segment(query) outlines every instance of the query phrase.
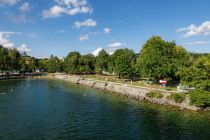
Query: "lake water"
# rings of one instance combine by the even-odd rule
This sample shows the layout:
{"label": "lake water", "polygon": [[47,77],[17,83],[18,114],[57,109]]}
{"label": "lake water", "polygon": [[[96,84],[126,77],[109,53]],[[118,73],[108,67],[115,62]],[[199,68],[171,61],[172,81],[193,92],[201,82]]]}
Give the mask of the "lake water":
{"label": "lake water", "polygon": [[97,140],[108,139],[106,140],[117,139],[122,140],[127,139],[136,140],[134,139],[159,140],[169,139],[172,140],[182,139],[191,140],[210,140],[210,112],[196,112],[181,110],[171,107],[161,106],[146,102],[140,102],[113,94],[109,94],[93,89],[75,85],[73,85],[67,82],[52,80],[11,80],[9,81],[0,81],[0,140],[40,140],[44,139],[51,140],[61,140],[84,139]]}

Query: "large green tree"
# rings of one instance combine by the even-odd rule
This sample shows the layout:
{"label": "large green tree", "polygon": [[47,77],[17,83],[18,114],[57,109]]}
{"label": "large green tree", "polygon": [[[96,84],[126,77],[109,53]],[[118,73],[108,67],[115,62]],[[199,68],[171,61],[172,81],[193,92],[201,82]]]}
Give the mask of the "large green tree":
{"label": "large green tree", "polygon": [[165,41],[160,37],[158,36],[154,36],[150,39],[144,44],[137,62],[137,65],[140,73],[142,77],[152,78],[157,82],[158,80],[163,78],[169,80],[177,80],[177,75],[178,67],[180,67],[185,64],[186,59],[189,59],[186,55],[187,52],[181,47],[176,46],[175,42],[171,42]]}
{"label": "large green tree", "polygon": [[64,60],[64,71],[68,73],[75,74],[79,73],[80,72],[79,69],[79,64],[80,66],[79,60],[81,56],[79,52],[70,52]]}
{"label": "large green tree", "polygon": [[0,70],[3,72],[6,68],[6,63],[8,51],[2,46],[0,44]]}
{"label": "large green tree", "polygon": [[19,70],[20,68],[19,62],[21,57],[21,54],[15,49],[10,49],[8,52],[8,61],[9,67],[8,65],[9,70]]}
{"label": "large green tree", "polygon": [[47,63],[48,72],[53,73],[57,72],[61,72],[62,70],[62,61],[56,56],[51,55],[50,58]]}
{"label": "large green tree", "polygon": [[132,78],[132,77],[134,74],[134,68],[135,54],[132,50],[128,49],[120,49],[118,50],[113,54],[112,59],[114,59],[114,67],[113,67],[115,74],[116,74],[120,77],[118,78]]}
{"label": "large green tree", "polygon": [[97,58],[96,59],[95,69],[97,73],[101,73],[100,74],[104,72],[102,71],[108,71],[108,66],[109,54],[104,50],[102,50],[99,54]]}
{"label": "large green tree", "polygon": [[93,73],[94,70],[95,60],[94,56],[90,54],[86,55],[84,55],[80,57],[79,61],[80,65],[79,67],[79,71],[82,73],[88,74],[89,73]]}
{"label": "large green tree", "polygon": [[38,59],[38,67],[39,69],[42,68],[46,69],[47,67],[48,59],[44,58],[45,59]]}
{"label": "large green tree", "polygon": [[210,91],[210,55],[206,56],[204,56],[198,57],[192,65],[188,67],[182,68],[179,72],[179,74],[181,78],[181,82],[188,85],[193,86],[200,89]]}

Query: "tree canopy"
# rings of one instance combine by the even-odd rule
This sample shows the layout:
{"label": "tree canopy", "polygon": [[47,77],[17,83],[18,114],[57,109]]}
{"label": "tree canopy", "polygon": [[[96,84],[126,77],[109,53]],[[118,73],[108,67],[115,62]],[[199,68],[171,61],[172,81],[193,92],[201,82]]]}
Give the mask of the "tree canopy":
{"label": "tree canopy", "polygon": [[108,71],[108,67],[109,55],[105,50],[102,50],[99,54],[97,58],[96,57],[96,61],[95,68],[96,72],[101,74],[103,71]]}
{"label": "tree canopy", "polygon": [[181,47],[176,46],[175,42],[171,41],[173,42],[164,41],[161,37],[157,36],[154,36],[150,39],[144,44],[139,57],[137,61],[137,65],[140,73],[142,77],[145,77],[152,78],[156,81],[160,80],[161,79],[173,80],[177,78],[176,74],[178,70],[178,67],[184,66],[185,64],[186,59],[188,59],[187,54],[187,52]]}
{"label": "tree canopy", "polygon": [[113,67],[114,73],[116,73],[117,74],[119,78],[131,78],[133,76],[134,68],[133,64],[135,56],[135,54],[132,50],[126,49],[120,49],[118,50],[113,54],[112,58],[114,63],[113,62]]}
{"label": "tree canopy", "polygon": [[79,71],[82,73],[87,74],[94,73],[93,70],[94,72],[95,64],[95,59],[93,55],[89,54],[88,55],[84,55],[80,57],[79,62]]}
{"label": "tree canopy", "polygon": [[79,60],[81,56],[79,52],[70,52],[64,60],[64,71],[68,73],[75,74],[79,73]]}
{"label": "tree canopy", "polygon": [[188,67],[186,67],[180,70],[179,75],[180,73],[181,81],[182,83],[187,84],[191,86],[193,86],[200,89],[210,91],[210,55],[206,55],[208,56],[202,56],[196,59],[192,65]]}
{"label": "tree canopy", "polygon": [[48,72],[54,73],[57,72],[61,72],[62,70],[62,61],[56,56],[51,55],[50,58],[47,63]]}

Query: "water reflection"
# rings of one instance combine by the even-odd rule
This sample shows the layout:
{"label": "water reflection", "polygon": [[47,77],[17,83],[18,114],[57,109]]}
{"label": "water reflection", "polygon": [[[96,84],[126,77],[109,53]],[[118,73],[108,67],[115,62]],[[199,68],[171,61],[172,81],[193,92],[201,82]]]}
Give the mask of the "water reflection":
{"label": "water reflection", "polygon": [[89,88],[76,85],[72,85],[68,82],[48,80],[31,80],[27,81],[24,80],[20,81],[4,81],[0,87],[5,91],[13,89],[13,96],[0,96],[0,125],[0,139],[73,139],[162,139],[209,139],[210,135],[210,112],[194,112],[182,110],[175,108],[157,105],[146,102],[140,102],[113,94],[109,94]]}

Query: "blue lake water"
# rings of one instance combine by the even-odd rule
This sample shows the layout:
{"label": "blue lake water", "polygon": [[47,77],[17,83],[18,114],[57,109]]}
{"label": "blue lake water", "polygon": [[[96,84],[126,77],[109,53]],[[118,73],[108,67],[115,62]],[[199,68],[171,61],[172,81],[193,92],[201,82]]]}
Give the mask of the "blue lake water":
{"label": "blue lake water", "polygon": [[105,139],[106,140],[117,139],[122,140],[127,139],[136,140],[140,139],[151,140],[162,140],[166,139],[175,140],[210,140],[210,112],[197,112],[182,110],[176,108],[157,105],[146,102],[139,102],[131,99],[85,87],[74,85],[67,82],[56,80],[11,80],[9,81],[0,81],[0,140],[58,140],[81,139],[100,140]]}

